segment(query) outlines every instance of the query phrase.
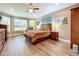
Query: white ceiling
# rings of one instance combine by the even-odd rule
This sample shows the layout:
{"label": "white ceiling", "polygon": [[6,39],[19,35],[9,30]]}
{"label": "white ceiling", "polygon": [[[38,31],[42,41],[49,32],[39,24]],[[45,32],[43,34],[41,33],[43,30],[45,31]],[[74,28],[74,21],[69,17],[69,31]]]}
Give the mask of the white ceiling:
{"label": "white ceiling", "polygon": [[[26,4],[24,3],[0,3],[0,12],[2,12],[15,16],[27,18],[37,18],[44,15],[48,14],[52,12],[52,13],[61,9],[74,5],[74,3],[60,3],[57,5],[54,3],[34,3],[32,4],[36,7],[39,7],[40,9],[34,13],[28,13],[27,14],[26,9],[28,5],[26,2]],[[11,11],[10,8],[13,8],[14,10],[15,11]]]}

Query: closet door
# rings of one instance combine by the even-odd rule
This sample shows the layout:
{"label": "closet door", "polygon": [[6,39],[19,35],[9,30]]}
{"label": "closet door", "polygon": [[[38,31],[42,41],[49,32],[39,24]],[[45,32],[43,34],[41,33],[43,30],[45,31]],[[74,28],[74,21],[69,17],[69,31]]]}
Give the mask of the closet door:
{"label": "closet door", "polygon": [[72,9],[71,10],[71,45],[75,44],[79,45],[79,6],[78,8]]}

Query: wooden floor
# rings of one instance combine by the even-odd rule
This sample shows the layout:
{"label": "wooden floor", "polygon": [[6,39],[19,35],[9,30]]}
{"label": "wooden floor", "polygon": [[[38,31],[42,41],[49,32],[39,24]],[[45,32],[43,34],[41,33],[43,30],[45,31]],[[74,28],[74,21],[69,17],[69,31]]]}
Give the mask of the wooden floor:
{"label": "wooden floor", "polygon": [[28,39],[21,35],[22,36],[18,36],[10,38],[6,43],[3,49],[2,50],[1,54],[0,55],[3,56],[70,56],[74,55],[72,56],[78,55],[79,55],[79,54],[73,53],[71,49],[70,50],[70,46],[69,43],[67,43],[63,41],[59,40],[60,41],[56,41],[49,39],[48,39],[39,43],[35,45],[32,44]]}

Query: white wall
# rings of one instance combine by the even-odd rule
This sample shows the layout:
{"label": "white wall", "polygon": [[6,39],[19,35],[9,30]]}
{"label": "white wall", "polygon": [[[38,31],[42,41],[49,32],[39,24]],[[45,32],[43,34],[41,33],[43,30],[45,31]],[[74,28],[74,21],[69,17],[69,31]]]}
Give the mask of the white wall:
{"label": "white wall", "polygon": [[67,24],[62,24],[59,29],[60,29],[59,32],[59,37],[61,37],[65,39],[70,39],[71,35],[71,16],[70,12],[71,14],[70,10],[62,10],[58,12],[57,12],[51,15],[56,18],[57,18],[66,16],[67,18],[67,22],[68,20]]}

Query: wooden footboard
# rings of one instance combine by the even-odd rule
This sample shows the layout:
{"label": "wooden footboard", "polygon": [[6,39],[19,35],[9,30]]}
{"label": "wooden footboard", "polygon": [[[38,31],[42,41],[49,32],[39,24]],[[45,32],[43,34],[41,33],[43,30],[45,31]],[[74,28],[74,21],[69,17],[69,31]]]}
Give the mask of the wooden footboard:
{"label": "wooden footboard", "polygon": [[33,43],[31,44],[36,44],[49,38],[51,37],[49,36],[48,36],[41,38],[37,39],[33,42],[31,41],[31,37],[30,39],[27,35],[23,35],[28,38],[29,38],[29,40]]}
{"label": "wooden footboard", "polygon": [[35,44],[39,42],[43,41],[50,38],[48,37],[50,36],[38,39],[38,40],[32,44]]}

